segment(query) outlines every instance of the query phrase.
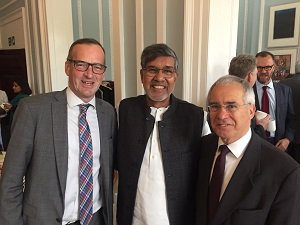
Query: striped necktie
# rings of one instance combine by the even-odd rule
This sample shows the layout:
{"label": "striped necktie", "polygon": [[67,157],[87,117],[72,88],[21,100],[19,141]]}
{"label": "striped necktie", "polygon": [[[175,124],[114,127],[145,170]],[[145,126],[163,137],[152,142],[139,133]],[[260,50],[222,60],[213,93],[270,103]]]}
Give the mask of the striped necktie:
{"label": "striped necktie", "polygon": [[88,225],[91,220],[93,212],[93,157],[92,140],[90,130],[88,123],[86,119],[86,113],[90,104],[81,104],[80,107],[79,125],[80,143],[80,180],[79,184],[80,190],[79,197],[80,195],[80,225]]}

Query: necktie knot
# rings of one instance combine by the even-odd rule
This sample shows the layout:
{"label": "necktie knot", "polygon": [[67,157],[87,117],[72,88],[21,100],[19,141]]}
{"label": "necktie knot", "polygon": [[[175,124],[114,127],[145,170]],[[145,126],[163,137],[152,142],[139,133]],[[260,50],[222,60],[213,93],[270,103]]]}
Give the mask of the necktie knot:
{"label": "necktie knot", "polygon": [[226,156],[227,152],[228,154],[230,150],[227,146],[228,145],[220,145],[219,148],[220,153],[222,156]]}
{"label": "necktie knot", "polygon": [[268,85],[267,87],[266,85],[262,87],[263,89],[263,91],[267,91]]}
{"label": "necktie knot", "polygon": [[86,113],[88,109],[90,105],[91,107],[91,104],[81,104],[79,105],[80,109],[80,114],[86,114]]}

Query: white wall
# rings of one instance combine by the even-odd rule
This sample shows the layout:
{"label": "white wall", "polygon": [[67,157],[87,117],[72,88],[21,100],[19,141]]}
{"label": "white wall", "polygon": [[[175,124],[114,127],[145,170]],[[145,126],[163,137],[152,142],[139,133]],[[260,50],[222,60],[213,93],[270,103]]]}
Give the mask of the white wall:
{"label": "white wall", "polygon": [[66,60],[69,48],[73,41],[73,33],[71,4],[71,0],[45,0],[46,18],[46,29],[48,33],[47,37],[48,41],[49,51],[50,69],[51,79],[51,89],[52,91],[64,89],[67,85],[67,77],[64,71],[64,63]]}

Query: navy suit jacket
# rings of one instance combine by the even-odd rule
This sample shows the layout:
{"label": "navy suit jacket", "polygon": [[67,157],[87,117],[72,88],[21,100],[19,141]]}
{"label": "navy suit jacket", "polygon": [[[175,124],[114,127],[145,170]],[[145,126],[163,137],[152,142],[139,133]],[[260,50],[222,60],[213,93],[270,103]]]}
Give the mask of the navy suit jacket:
{"label": "navy suit jacket", "polygon": [[295,129],[296,127],[295,134],[294,142],[300,145],[300,105],[299,103],[297,104],[300,98],[300,73],[297,74],[293,75],[293,77],[289,79],[282,80],[281,83],[282,83],[290,87],[291,87],[293,95],[294,108],[296,116],[296,124]]}
{"label": "navy suit jacket", "polygon": [[[252,136],[243,156],[232,177],[222,197],[214,218],[209,225],[296,225],[300,224],[300,165],[287,154],[285,154],[253,132]],[[197,190],[197,200],[196,225],[208,225],[207,220],[207,213],[208,189],[211,171],[218,142],[218,137],[213,133],[202,138],[200,148],[202,153],[200,157]]]}
{"label": "navy suit jacket", "polygon": [[[287,138],[291,141],[293,142],[295,129],[294,130],[295,122],[295,114],[293,104],[292,92],[291,88],[287,86],[280,83],[273,82],[274,87],[275,91],[276,105],[275,113],[276,117],[275,120],[276,120],[275,143],[279,141],[280,139]],[[256,85],[255,84],[253,88],[255,95],[256,109],[261,110],[257,93]]]}

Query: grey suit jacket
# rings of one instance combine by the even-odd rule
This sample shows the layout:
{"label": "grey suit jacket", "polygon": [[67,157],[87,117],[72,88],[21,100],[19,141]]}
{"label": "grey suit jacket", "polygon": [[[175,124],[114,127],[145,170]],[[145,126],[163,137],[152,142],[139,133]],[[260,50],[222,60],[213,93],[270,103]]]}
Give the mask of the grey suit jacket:
{"label": "grey suit jacket", "polygon": [[[244,154],[231,179],[220,201],[220,203],[214,218],[209,225],[300,225],[300,216],[299,212],[300,206],[300,165],[289,156],[280,151],[275,147],[252,132],[252,136]],[[199,164],[199,169],[197,191],[197,200],[196,225],[207,225],[207,204],[208,188],[212,166],[216,149],[217,149],[218,138],[214,133],[203,138],[201,145],[202,155]]]}
{"label": "grey suit jacket", "polygon": [[[11,140],[7,152],[3,170],[3,175],[0,181],[0,225],[57,225],[62,223],[62,218],[64,211],[64,201],[68,163],[67,105],[66,92],[60,91],[27,98],[21,101],[17,109],[13,123]],[[100,162],[101,166],[99,179],[103,204],[103,213],[107,225],[112,225],[112,186],[113,160],[114,144],[116,132],[116,115],[115,111],[111,105],[99,99],[96,99],[96,107],[99,125],[101,150],[100,157]],[[25,176],[25,189],[23,194],[22,188],[23,176]]]}

